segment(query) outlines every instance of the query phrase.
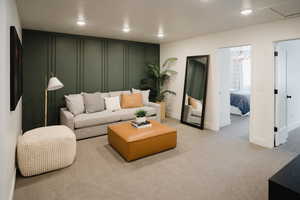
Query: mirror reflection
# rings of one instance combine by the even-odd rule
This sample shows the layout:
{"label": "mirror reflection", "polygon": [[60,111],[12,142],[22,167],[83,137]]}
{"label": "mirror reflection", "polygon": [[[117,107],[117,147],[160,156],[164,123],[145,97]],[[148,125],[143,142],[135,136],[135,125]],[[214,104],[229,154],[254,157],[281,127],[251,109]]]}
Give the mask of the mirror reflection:
{"label": "mirror reflection", "polygon": [[206,95],[207,85],[208,68],[209,56],[193,56],[187,57],[186,70],[185,81],[183,101],[182,110],[181,122],[187,124],[198,127],[203,129],[205,114]]}

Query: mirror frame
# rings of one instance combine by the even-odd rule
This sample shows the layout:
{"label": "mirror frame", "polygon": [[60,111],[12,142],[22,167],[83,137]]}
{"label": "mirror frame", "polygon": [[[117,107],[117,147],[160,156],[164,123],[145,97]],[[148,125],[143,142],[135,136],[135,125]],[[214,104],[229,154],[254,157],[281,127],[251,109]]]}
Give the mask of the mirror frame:
{"label": "mirror frame", "polygon": [[[208,55],[199,55],[195,56],[187,56],[186,61],[185,79],[184,84],[183,98],[182,102],[181,115],[181,123],[197,128],[202,129],[204,129],[205,114],[206,106],[207,89],[208,83],[208,75],[210,60],[210,56]],[[203,104],[202,113],[201,122],[200,126],[198,126],[194,124],[189,123],[183,120],[185,101],[185,97],[186,89],[187,79],[188,63],[189,59],[194,58],[203,58],[203,57],[207,58],[207,66],[205,70],[204,90],[203,101],[202,106]]]}

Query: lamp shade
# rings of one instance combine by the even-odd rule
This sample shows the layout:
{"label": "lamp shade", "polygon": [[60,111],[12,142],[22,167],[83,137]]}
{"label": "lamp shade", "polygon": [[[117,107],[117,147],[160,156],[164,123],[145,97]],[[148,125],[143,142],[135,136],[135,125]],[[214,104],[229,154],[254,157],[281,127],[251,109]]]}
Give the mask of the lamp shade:
{"label": "lamp shade", "polygon": [[65,86],[60,82],[62,81],[60,81],[55,77],[51,77],[48,83],[48,85],[47,90],[50,91],[57,90],[62,88]]}

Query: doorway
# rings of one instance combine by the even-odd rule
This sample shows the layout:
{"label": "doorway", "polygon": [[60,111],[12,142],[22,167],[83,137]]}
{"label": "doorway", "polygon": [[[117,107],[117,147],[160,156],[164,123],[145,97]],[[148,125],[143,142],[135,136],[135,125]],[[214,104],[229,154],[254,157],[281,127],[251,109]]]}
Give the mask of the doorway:
{"label": "doorway", "polygon": [[217,65],[219,66],[220,74],[220,78],[219,95],[220,99],[219,103],[220,113],[219,112],[220,120],[220,133],[226,136],[243,139],[249,141],[249,131],[250,109],[251,85],[251,46],[247,45],[248,46],[244,46],[225,48],[219,49],[217,53]]}
{"label": "doorway", "polygon": [[295,141],[300,140],[300,81],[300,40],[289,40],[275,43],[275,146],[278,146],[284,144],[283,146],[286,150],[300,153],[299,143]]}

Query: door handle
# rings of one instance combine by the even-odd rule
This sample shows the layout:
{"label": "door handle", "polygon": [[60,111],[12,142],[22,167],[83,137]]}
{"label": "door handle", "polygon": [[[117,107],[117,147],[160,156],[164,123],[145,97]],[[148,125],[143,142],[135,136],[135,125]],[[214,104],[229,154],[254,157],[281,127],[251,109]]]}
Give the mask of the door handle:
{"label": "door handle", "polygon": [[285,96],[289,99],[291,99],[293,97],[289,95]]}

